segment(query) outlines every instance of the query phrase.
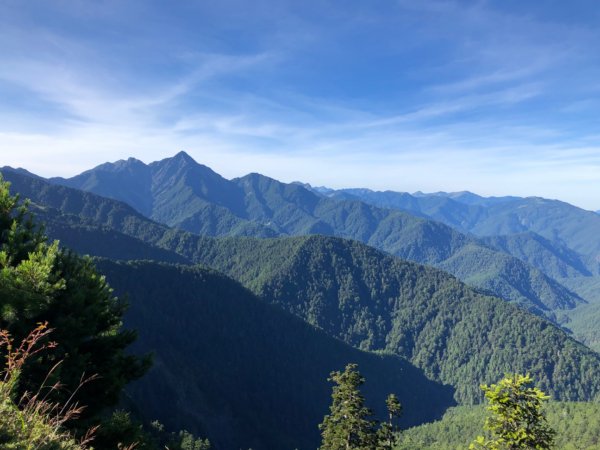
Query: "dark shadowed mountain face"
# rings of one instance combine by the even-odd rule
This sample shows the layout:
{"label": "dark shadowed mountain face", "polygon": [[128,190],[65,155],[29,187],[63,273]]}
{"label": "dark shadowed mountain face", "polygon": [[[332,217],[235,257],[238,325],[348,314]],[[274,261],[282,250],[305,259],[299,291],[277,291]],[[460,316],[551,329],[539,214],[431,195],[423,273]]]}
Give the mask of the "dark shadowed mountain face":
{"label": "dark shadowed mountain face", "polygon": [[[122,161],[112,164],[105,164],[68,180],[52,180],[56,182],[91,191],[127,202],[140,212],[148,211],[148,204],[135,200],[150,195],[152,208],[149,217],[162,223],[200,234],[212,236],[258,236],[324,234],[357,240],[406,259],[442,268],[458,276],[472,285],[550,317],[553,309],[569,309],[582,301],[579,297],[525,262],[498,252],[475,238],[461,233],[446,225],[396,210],[380,208],[355,199],[339,200],[319,195],[297,184],[286,184],[258,174],[254,174],[228,181],[206,167],[196,163],[184,152],[173,157],[147,165],[135,160]],[[523,274],[514,282],[508,275],[516,270]],[[131,194],[130,189],[138,189],[137,193]]]}
{"label": "dark shadowed mountain face", "polygon": [[140,353],[153,352],[155,363],[149,374],[127,390],[147,420],[159,420],[171,429],[184,428],[208,437],[216,450],[225,450],[250,447],[258,450],[283,449],[315,449],[319,442],[318,425],[328,411],[332,387],[327,379],[331,371],[342,369],[349,362],[355,362],[367,380],[364,389],[369,405],[384,418],[386,394],[395,392],[409,414],[405,415],[403,426],[413,425],[437,418],[452,404],[452,389],[431,381],[419,370],[402,358],[358,351],[288,313],[261,300],[232,280],[211,270],[145,262],[117,263],[104,260],[96,263],[117,293],[128,298],[130,306],[125,317],[125,325],[138,330],[139,336],[134,349]]}

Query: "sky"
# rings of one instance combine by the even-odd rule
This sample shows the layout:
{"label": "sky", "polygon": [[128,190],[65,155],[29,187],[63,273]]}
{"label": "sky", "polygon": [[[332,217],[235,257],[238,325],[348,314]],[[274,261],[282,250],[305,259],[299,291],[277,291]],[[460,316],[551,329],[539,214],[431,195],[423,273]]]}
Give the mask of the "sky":
{"label": "sky", "polygon": [[134,157],[149,162],[169,157],[182,150],[229,179],[254,171],[288,182],[297,180],[336,188],[355,187],[413,192],[456,191],[468,190],[484,195],[513,195],[557,198],[588,209],[600,209],[600,10],[596,1],[529,0],[466,1],[434,0],[186,0],[170,1],[140,0],[0,0],[0,166],[23,167],[42,176],[72,176],[101,163]]}

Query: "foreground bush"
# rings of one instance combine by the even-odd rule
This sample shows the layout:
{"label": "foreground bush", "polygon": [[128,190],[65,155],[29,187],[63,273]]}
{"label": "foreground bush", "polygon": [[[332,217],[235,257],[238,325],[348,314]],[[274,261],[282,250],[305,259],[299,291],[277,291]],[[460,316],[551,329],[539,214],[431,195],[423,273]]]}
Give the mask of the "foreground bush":
{"label": "foreground bush", "polygon": [[60,385],[56,384],[48,386],[43,385],[34,393],[25,392],[19,399],[15,398],[21,372],[25,364],[43,349],[55,347],[52,342],[45,342],[50,331],[44,323],[30,333],[17,348],[7,330],[0,330],[0,352],[4,359],[4,366],[0,373],[0,448],[4,449],[27,450],[31,449],[42,450],[82,450],[86,448],[85,443],[91,437],[91,433],[87,435],[81,443],[76,442],[63,427],[66,422],[77,417],[81,410],[76,404],[65,404],[53,403],[46,400],[50,393],[60,389]]}

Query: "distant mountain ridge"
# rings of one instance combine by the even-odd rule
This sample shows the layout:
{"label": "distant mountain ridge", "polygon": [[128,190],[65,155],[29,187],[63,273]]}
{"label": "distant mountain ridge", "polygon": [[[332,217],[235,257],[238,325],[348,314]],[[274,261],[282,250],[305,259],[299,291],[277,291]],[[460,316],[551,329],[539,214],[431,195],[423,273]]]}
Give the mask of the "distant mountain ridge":
{"label": "distant mountain ridge", "polygon": [[[183,151],[173,157],[147,165],[133,159],[105,164],[70,179],[52,179],[53,183],[77,188],[124,201],[146,216],[165,224],[208,236],[247,236],[266,237],[314,234],[332,235],[360,241],[406,259],[438,267],[455,274],[472,285],[522,305],[526,308],[551,317],[554,309],[570,309],[583,302],[579,296],[524,262],[493,249],[484,242],[463,234],[441,223],[422,218],[400,211],[376,207],[357,199],[341,200],[319,195],[297,184],[286,184],[259,174],[251,174],[228,181],[205,166],[198,164]],[[524,275],[513,280],[509,275],[517,270]]]}
{"label": "distant mountain ridge", "polygon": [[589,269],[598,274],[599,268],[597,260],[600,256],[600,219],[598,215],[558,200],[551,200],[538,197],[482,197],[469,192],[424,194],[420,193],[412,194],[390,191],[374,191],[367,189],[343,189],[328,191],[326,195],[332,198],[338,197],[359,199],[375,206],[394,209],[413,213],[442,222],[458,230],[484,237],[528,233],[538,234],[555,245],[566,248],[591,258]]}
{"label": "distant mountain ridge", "polygon": [[147,164],[133,158],[112,163],[106,163],[70,179],[56,178],[48,180],[53,183],[92,192],[106,197],[124,201],[145,216],[166,224],[208,235],[224,235],[231,234],[261,236],[262,237],[275,236],[277,232],[266,226],[249,222],[238,216],[243,208],[238,190],[233,184],[205,166],[198,164],[185,152],[180,152],[173,157]]}

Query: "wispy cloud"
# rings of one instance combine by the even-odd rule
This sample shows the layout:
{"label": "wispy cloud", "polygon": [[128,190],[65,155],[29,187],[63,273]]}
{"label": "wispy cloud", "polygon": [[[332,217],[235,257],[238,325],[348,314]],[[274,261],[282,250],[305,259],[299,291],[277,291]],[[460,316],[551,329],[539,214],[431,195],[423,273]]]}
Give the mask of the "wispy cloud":
{"label": "wispy cloud", "polygon": [[300,9],[295,2],[260,1],[252,4],[229,0],[224,5],[183,2],[167,10],[148,2],[66,2],[26,6],[0,4],[0,45],[0,155],[4,164],[24,166],[46,175],[71,175],[100,162],[134,156],[149,162],[182,149],[230,177],[257,170],[289,181],[297,179],[340,187],[361,185],[402,190],[474,190],[486,194],[531,194],[561,197],[591,208],[600,206],[591,194],[600,180],[598,120],[595,109],[598,86],[600,33],[587,23],[549,18],[533,4],[517,12],[489,3],[433,0],[388,2],[376,5],[359,2],[309,2]]}

